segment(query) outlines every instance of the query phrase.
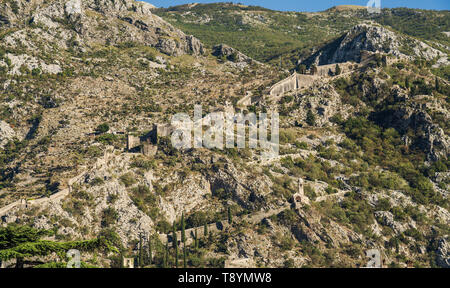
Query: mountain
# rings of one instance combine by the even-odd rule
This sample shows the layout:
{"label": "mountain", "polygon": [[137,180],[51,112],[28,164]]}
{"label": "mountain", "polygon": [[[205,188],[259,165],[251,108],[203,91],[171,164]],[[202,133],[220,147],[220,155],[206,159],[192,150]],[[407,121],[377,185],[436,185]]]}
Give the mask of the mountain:
{"label": "mountain", "polygon": [[[44,234],[54,250],[36,246],[30,255],[11,239],[0,245],[1,265],[63,267],[66,260],[59,249],[83,239],[107,249],[87,245],[81,254],[84,267],[122,267],[122,256],[138,258],[142,267],[176,267],[176,248],[187,247],[187,267],[366,267],[368,250],[379,250],[383,267],[449,267],[449,207],[450,88],[449,84],[448,11],[429,11],[410,9],[384,9],[380,15],[368,15],[366,10],[339,6],[319,13],[280,12],[253,6],[224,3],[183,5],[164,9],[133,0],[57,0],[49,1],[1,0],[0,11],[0,236],[17,232],[32,245]],[[195,106],[201,104],[205,135],[214,121],[212,112],[257,113],[275,111],[279,112],[279,156],[267,157],[263,147],[176,149],[171,140],[177,126],[170,120],[176,114],[193,119]],[[187,243],[174,246],[174,238]]]}
{"label": "mountain", "polygon": [[382,9],[381,13],[368,13],[366,9],[358,9],[352,5],[337,6],[322,12],[314,13],[272,11],[261,7],[240,5],[225,3],[208,4],[186,5],[156,9],[155,13],[182,30],[196,36],[206,45],[211,47],[219,43],[225,43],[260,61],[268,61],[274,65],[279,64],[288,69],[294,68],[297,64],[299,58],[303,60],[323,45],[337,38],[358,24],[377,23],[381,24],[397,33],[404,34],[426,42],[430,45],[447,53],[450,44],[445,32],[450,31],[448,21],[449,11],[420,10],[403,8],[387,9]]}
{"label": "mountain", "polygon": [[449,66],[447,54],[424,43],[413,38],[397,35],[396,33],[381,26],[364,24],[360,24],[352,28],[341,37],[322,48],[303,62],[308,66],[313,64],[318,65],[325,65],[350,61],[361,62],[363,56],[361,51],[389,54],[401,59],[413,60],[419,58],[429,61],[436,61],[436,67],[445,66]]}

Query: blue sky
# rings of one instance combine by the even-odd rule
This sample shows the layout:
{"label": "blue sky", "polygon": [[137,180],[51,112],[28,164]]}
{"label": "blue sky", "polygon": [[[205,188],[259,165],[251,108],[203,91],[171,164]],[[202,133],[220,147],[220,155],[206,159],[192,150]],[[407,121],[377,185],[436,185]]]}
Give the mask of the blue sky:
{"label": "blue sky", "polygon": [[[187,0],[144,0],[158,7],[166,7],[195,2],[201,3],[222,2],[227,2],[242,3],[248,5],[257,5],[275,10],[290,11],[323,11],[333,6],[349,4],[365,6],[368,0],[249,0],[229,1]],[[382,8],[404,7],[425,9],[446,10],[450,10],[450,0],[380,0]]]}

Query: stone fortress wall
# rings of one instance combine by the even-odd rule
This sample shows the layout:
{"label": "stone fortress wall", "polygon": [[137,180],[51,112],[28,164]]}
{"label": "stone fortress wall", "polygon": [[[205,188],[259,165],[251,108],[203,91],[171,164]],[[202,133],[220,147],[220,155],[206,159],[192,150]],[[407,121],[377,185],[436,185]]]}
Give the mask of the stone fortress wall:
{"label": "stone fortress wall", "polygon": [[[317,71],[314,75],[306,74],[299,74],[295,72],[291,75],[275,84],[269,88],[269,95],[272,99],[272,97],[278,97],[286,93],[298,90],[306,89],[313,85],[317,81],[322,80],[322,77],[329,77],[333,76],[336,72],[336,64],[331,64],[329,65],[322,65],[317,67]],[[348,62],[343,63],[338,64],[341,70],[341,75],[350,72],[354,69],[358,67],[358,63]]]}
{"label": "stone fortress wall", "polygon": [[[47,197],[43,197],[38,199],[30,199],[32,200],[25,199],[21,199],[9,204],[9,205],[0,208],[0,218],[5,216],[9,212],[14,209],[26,209],[35,206],[50,202],[54,202],[59,201],[67,196],[72,192],[72,188],[74,184],[81,184],[84,180],[89,170],[90,169],[86,169],[76,176],[68,180],[67,185],[68,183],[68,188],[62,190]],[[96,163],[95,163],[94,167],[97,168],[102,165],[106,160],[112,153],[106,152],[101,158],[97,159]]]}

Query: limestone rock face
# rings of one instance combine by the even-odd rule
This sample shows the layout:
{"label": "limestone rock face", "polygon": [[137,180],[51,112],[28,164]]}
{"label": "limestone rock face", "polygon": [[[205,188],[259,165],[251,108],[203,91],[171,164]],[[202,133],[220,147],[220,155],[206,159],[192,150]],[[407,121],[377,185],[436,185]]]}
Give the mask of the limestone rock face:
{"label": "limestone rock face", "polygon": [[[402,134],[406,134],[408,129],[414,129],[416,132],[416,138],[414,143],[409,143],[410,141],[405,139],[407,145],[414,144],[426,152],[429,161],[435,161],[439,159],[448,157],[450,154],[450,138],[448,137],[440,126],[434,123],[432,118],[427,112],[427,106],[416,102],[422,96],[415,96],[415,98],[398,105],[389,113],[385,113],[377,116],[378,121],[385,127],[393,127]],[[423,98],[429,97],[424,95]]]}
{"label": "limestone rock face", "polygon": [[[92,46],[100,43],[114,45],[133,42],[157,48],[167,54],[175,56],[186,54],[200,55],[204,53],[203,44],[193,36],[188,36],[151,12],[155,7],[151,4],[130,0],[117,1],[101,0],[91,0],[83,1],[79,0],[33,1],[18,1],[18,7],[13,12],[9,4],[0,7],[0,23],[19,30],[6,37],[5,41],[12,43],[17,42],[20,34],[25,25],[21,19],[29,18],[31,23],[37,26],[34,30],[46,30],[37,32],[35,38],[46,43],[57,43],[59,47],[72,46],[82,51],[88,49]],[[33,46],[30,39],[19,39],[27,46]],[[104,29],[100,27],[109,27]]]}
{"label": "limestone rock face", "polygon": [[387,211],[377,211],[376,213],[375,211],[375,216],[381,224],[382,224],[391,228],[397,233],[401,233],[408,229],[407,225],[406,225],[394,220],[394,217],[392,213]]}
{"label": "limestone rock face", "polygon": [[445,268],[450,268],[450,244],[448,241],[448,237],[443,237],[438,240],[437,256],[437,263],[440,267]]}
{"label": "limestone rock face", "polygon": [[162,52],[169,55],[176,56],[185,54],[200,55],[204,54],[204,48],[202,43],[198,39],[191,35],[189,36],[184,36],[181,41],[177,39],[169,38],[160,38],[156,47]]}
{"label": "limestone rock face", "polygon": [[242,62],[251,63],[256,61],[242,53],[234,48],[231,47],[225,44],[220,44],[213,47],[213,52],[212,54],[217,57],[225,57],[229,60],[235,62]]}
{"label": "limestone rock face", "polygon": [[83,18],[83,13],[81,0],[71,0],[65,3],[65,12],[69,18],[69,19],[74,26],[75,30],[79,33],[83,32],[82,31],[83,25],[82,21],[84,17]]}
{"label": "limestone rock face", "polygon": [[[421,57],[430,60],[437,58],[442,60],[445,66],[447,56],[442,52],[424,43],[417,40],[404,37],[397,34],[383,27],[369,24],[360,24],[355,26],[346,33],[336,40],[325,46],[303,62],[306,66],[317,65],[324,65],[336,63],[341,63],[349,61],[360,62],[364,60],[364,51],[371,53],[378,53],[391,54],[398,57],[412,59],[416,57]],[[405,46],[413,52],[405,52]]]}
{"label": "limestone rock face", "polygon": [[12,140],[16,135],[15,131],[9,126],[9,124],[3,121],[0,121],[0,148],[3,148],[5,144],[6,145],[8,141]]}

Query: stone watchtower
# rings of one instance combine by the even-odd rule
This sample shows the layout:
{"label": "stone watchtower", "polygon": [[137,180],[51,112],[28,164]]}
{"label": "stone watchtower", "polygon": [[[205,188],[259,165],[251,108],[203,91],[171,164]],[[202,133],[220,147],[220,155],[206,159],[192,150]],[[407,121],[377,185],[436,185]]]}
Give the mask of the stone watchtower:
{"label": "stone watchtower", "polygon": [[310,205],[310,201],[308,197],[304,194],[304,180],[301,178],[299,178],[298,181],[298,192],[293,195],[293,200],[295,207],[295,208],[299,208],[303,206],[304,205]]}

